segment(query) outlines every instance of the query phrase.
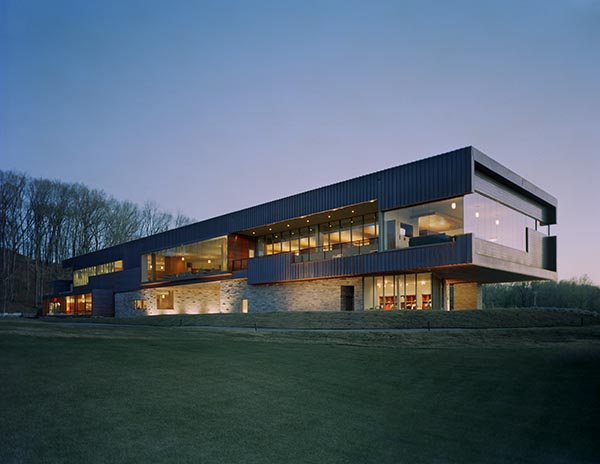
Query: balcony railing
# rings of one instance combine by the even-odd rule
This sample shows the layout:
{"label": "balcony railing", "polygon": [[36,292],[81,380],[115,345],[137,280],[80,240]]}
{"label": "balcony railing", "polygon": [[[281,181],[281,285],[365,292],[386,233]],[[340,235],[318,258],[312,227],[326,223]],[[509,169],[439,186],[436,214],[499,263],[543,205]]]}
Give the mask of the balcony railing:
{"label": "balcony railing", "polygon": [[374,253],[378,251],[378,238],[371,238],[371,239],[359,241],[338,243],[332,245],[317,247],[295,251],[293,260],[295,263],[319,260],[323,260]]}

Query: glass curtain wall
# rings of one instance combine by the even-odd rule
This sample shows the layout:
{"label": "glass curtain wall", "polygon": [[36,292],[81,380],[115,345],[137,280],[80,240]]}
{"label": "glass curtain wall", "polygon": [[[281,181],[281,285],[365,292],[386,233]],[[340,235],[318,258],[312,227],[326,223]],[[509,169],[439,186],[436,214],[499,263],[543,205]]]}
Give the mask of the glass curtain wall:
{"label": "glass curtain wall", "polygon": [[141,259],[142,280],[146,282],[172,279],[193,277],[199,275],[221,272],[227,270],[227,237],[223,236],[159,251],[143,255]]}
{"label": "glass curtain wall", "polygon": [[463,217],[463,197],[451,199],[388,211],[384,212],[384,249],[389,250],[451,241],[453,236],[464,234]]}
{"label": "glass curtain wall", "polygon": [[258,256],[264,256],[288,252],[294,253],[296,263],[297,262],[361,254],[377,251],[379,234],[376,213],[332,221],[313,226],[300,228],[267,235],[258,238]]}
{"label": "glass curtain wall", "polygon": [[388,211],[384,213],[383,249],[387,250],[447,242],[457,235],[472,233],[475,237],[527,252],[527,229],[537,230],[538,222],[534,219],[496,201],[477,193],[473,193],[457,198]]}
{"label": "glass curtain wall", "polygon": [[465,226],[465,233],[471,233],[481,239],[493,242],[527,252],[527,228],[535,230],[537,225],[536,220],[528,216],[480,194],[476,193],[464,196]]}
{"label": "glass curtain wall", "polygon": [[[364,278],[364,309],[393,310],[425,310],[434,308],[433,295],[441,295],[441,283],[430,273],[420,273],[416,274],[406,274],[368,277]],[[441,308],[442,301],[437,301],[435,307]]]}
{"label": "glass curtain wall", "polygon": [[73,274],[73,286],[81,286],[89,284],[89,278],[97,275],[101,275],[115,272],[119,272],[123,270],[123,262],[124,261],[120,260],[115,261],[85,268],[75,270]]}

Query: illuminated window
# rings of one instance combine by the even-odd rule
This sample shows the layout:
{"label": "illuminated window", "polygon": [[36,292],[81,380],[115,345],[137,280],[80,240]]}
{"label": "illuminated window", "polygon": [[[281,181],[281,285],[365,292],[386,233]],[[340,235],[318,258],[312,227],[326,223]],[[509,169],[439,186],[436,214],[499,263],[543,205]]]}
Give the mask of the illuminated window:
{"label": "illuminated window", "polygon": [[227,237],[224,236],[158,251],[141,256],[141,277],[144,282],[151,281],[168,280],[180,278],[187,278],[199,275],[222,272],[227,270]]}
{"label": "illuminated window", "polygon": [[73,274],[74,286],[81,286],[89,284],[89,278],[97,275],[101,275],[116,272],[123,271],[123,260],[118,260],[112,262],[99,264],[99,265],[89,267],[75,270]]}
{"label": "illuminated window", "polygon": [[134,309],[137,310],[146,310],[146,300],[142,299],[135,299],[134,302]]}
{"label": "illuminated window", "polygon": [[173,300],[174,302],[173,293],[175,293],[171,290],[156,290],[157,302],[157,309],[173,309],[174,307]]}
{"label": "illuminated window", "polygon": [[463,198],[457,198],[434,202],[384,212],[384,248],[389,250],[451,241],[452,237],[464,234],[463,213]]}

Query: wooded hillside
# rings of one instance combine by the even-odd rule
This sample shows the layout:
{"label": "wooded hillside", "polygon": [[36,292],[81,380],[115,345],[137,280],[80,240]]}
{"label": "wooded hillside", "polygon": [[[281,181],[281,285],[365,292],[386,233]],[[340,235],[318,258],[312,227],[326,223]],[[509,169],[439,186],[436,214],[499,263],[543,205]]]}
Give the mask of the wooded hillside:
{"label": "wooded hillside", "polygon": [[21,306],[40,307],[43,294],[48,293],[51,280],[63,277],[60,265],[63,259],[97,250],[191,223],[191,219],[180,214],[174,215],[160,210],[156,204],[147,201],[142,207],[128,201],[119,201],[100,190],[87,188],[84,184],[32,178],[24,174],[8,171],[0,171],[0,311],[8,311],[10,307]]}

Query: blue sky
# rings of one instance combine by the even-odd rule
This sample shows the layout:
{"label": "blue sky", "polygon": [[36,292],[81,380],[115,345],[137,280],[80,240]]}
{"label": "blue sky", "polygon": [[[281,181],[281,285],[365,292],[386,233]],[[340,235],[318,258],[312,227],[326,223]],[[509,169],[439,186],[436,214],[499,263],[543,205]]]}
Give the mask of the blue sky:
{"label": "blue sky", "polygon": [[153,200],[166,210],[179,211],[199,220],[467,145],[474,146],[559,198],[559,277],[568,278],[586,273],[600,284],[599,210],[600,147],[600,2],[591,0],[490,2],[380,1],[158,1],[0,0],[0,169],[13,169],[37,176],[86,183],[118,198],[139,202]]}

